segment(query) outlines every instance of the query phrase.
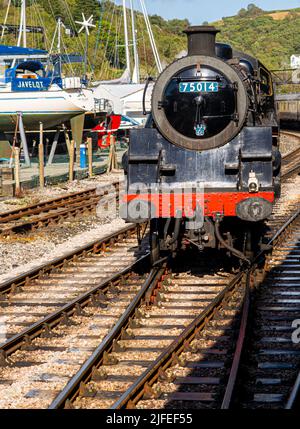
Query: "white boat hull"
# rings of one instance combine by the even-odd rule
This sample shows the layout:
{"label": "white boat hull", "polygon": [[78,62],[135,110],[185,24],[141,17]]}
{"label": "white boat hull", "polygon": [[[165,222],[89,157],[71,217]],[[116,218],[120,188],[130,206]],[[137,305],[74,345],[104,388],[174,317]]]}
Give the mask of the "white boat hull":
{"label": "white boat hull", "polygon": [[23,121],[25,129],[29,131],[34,131],[39,129],[40,122],[42,122],[45,129],[57,126],[70,119],[85,112],[82,96],[75,92],[69,92],[61,90],[55,90],[31,92],[9,92],[0,90],[0,131],[5,132],[14,131],[18,113],[22,112]]}

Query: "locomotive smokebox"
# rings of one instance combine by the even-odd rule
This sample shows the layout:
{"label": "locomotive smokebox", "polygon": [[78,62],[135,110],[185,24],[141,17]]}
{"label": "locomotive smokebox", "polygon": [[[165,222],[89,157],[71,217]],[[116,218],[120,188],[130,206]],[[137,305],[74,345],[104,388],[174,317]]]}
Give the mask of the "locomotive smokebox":
{"label": "locomotive smokebox", "polygon": [[215,48],[216,40],[216,34],[220,32],[213,26],[191,26],[184,31],[188,38],[188,56],[197,55],[212,56],[216,56],[216,46]]}

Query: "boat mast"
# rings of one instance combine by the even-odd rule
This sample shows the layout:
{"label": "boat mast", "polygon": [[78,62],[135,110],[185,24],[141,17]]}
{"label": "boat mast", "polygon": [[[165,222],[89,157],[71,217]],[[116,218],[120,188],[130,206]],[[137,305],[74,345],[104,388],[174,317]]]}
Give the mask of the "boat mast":
{"label": "boat mast", "polygon": [[8,18],[10,8],[11,4],[11,0],[9,0],[7,7],[6,13],[5,16],[4,23],[2,27],[1,40],[3,39],[5,32],[6,25]]}
{"label": "boat mast", "polygon": [[160,73],[163,71],[162,66],[160,58],[155,41],[148,14],[145,4],[144,0],[140,0],[140,2],[146,25],[148,32],[151,45],[155,60],[158,71]]}
{"label": "boat mast", "polygon": [[27,42],[26,25],[26,0],[22,0],[22,4],[23,18],[23,47],[26,48],[27,46]]}
{"label": "boat mast", "polygon": [[133,83],[140,83],[140,78],[139,63],[139,59],[137,47],[136,31],[135,24],[135,20],[133,4],[133,0],[130,0],[131,15],[132,25],[132,36],[133,40],[134,60],[134,68],[133,75],[132,79]]}
{"label": "boat mast", "polygon": [[57,48],[57,52],[59,56],[59,75],[61,75],[62,71],[62,66],[61,49],[61,35],[62,25],[62,20],[61,16],[58,17],[57,26],[58,35]]}
{"label": "boat mast", "polygon": [[58,29],[58,34],[57,49],[57,53],[60,54],[61,54],[61,33],[62,23],[62,19],[59,15],[57,23]]}
{"label": "boat mast", "polygon": [[129,73],[129,75],[131,75],[130,58],[129,45],[128,34],[127,15],[126,4],[126,0],[123,0],[123,7],[124,25],[125,43],[126,61],[126,68]]}
{"label": "boat mast", "polygon": [[21,5],[20,18],[20,22],[18,38],[17,45],[19,48],[21,45],[21,41],[23,36],[23,47],[27,47],[27,43],[26,26],[26,0],[22,0]]}

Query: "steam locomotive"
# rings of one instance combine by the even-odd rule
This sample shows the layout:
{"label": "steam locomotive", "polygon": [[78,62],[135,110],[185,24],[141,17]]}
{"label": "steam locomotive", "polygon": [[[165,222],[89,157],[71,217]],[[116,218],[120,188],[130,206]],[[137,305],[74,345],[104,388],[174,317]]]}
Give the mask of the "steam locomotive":
{"label": "steam locomotive", "polygon": [[217,28],[210,26],[195,26],[187,28],[188,55],[175,61],[162,72],[155,83],[152,95],[152,106],[145,128],[131,130],[129,149],[122,161],[127,178],[126,193],[121,210],[121,216],[128,221],[138,223],[150,221],[151,254],[153,263],[161,260],[165,252],[175,252],[179,249],[191,246],[201,250],[208,248],[225,248],[240,259],[249,259],[250,255],[261,247],[265,221],[271,214],[275,199],[280,196],[280,181],[281,159],[279,147],[279,128],[274,97],[274,87],[270,73],[259,60],[241,52],[234,51],[230,45],[216,42]]}

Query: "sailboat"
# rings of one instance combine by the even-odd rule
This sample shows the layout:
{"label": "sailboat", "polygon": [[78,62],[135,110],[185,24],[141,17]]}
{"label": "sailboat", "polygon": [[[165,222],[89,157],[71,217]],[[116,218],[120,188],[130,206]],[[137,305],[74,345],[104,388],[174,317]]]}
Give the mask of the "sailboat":
{"label": "sailboat", "polygon": [[[17,119],[21,118],[25,129],[32,131],[38,130],[42,121],[44,128],[54,127],[79,115],[95,109],[96,101],[85,89],[80,77],[61,77],[61,59],[58,64],[51,64],[53,70],[48,66],[52,59],[47,51],[26,48],[26,0],[22,0],[21,7],[21,15],[18,42],[18,46],[10,46],[0,45],[0,127],[2,132],[7,132],[15,130]],[[23,47],[20,46],[23,38]]]}
{"label": "sailboat", "polygon": [[[127,15],[127,4],[126,0],[122,0],[123,9],[125,45],[126,63],[126,68],[121,78],[109,81],[100,81],[94,91],[95,95],[101,99],[109,99],[113,112],[124,117],[131,118],[133,124],[144,125],[146,118],[143,113],[143,102],[145,83],[141,83],[139,67],[139,59],[136,32],[135,20],[133,4],[133,0],[130,0],[131,23],[132,33],[132,43],[129,42],[129,37]],[[148,14],[144,0],[140,0],[140,4],[149,38],[158,74],[162,72],[163,68],[158,51]],[[151,83],[145,96],[145,101],[146,109],[149,110],[151,102],[151,95],[153,86]],[[130,44],[133,48],[133,68],[131,62],[131,57]]]}

